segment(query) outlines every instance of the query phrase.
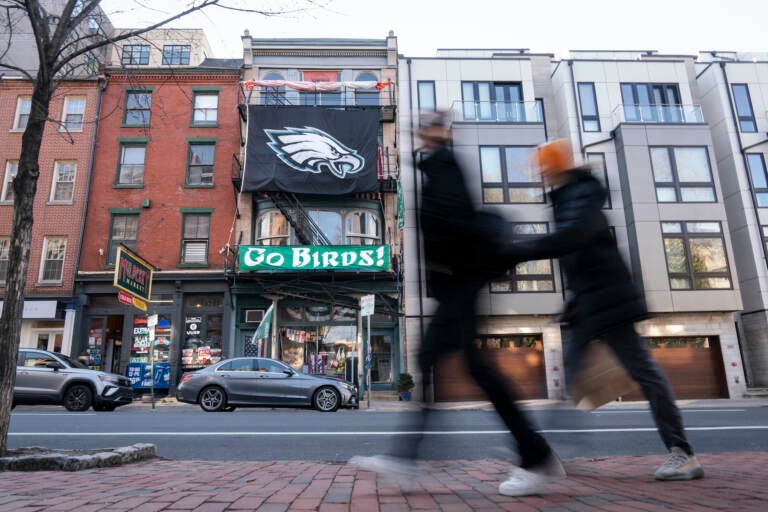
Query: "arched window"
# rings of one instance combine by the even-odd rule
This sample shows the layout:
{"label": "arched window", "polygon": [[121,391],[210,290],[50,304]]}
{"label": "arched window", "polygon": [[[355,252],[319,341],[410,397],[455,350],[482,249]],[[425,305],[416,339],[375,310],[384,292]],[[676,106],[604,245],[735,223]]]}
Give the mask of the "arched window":
{"label": "arched window", "polygon": [[343,234],[342,231],[342,220],[340,212],[327,210],[307,210],[310,217],[333,245],[337,245],[342,243]]}
{"label": "arched window", "polygon": [[290,227],[286,218],[279,211],[269,211],[259,216],[257,220],[256,229],[256,245],[288,246],[290,239]]}
{"label": "arched window", "polygon": [[[285,86],[280,86],[278,87],[265,87],[261,89],[262,103],[264,105],[281,105],[288,104],[285,95],[286,90]],[[261,80],[284,80],[284,77],[280,73],[272,72],[264,76]]]}
{"label": "arched window", "polygon": [[369,211],[353,211],[348,214],[346,218],[346,243],[350,245],[376,245],[381,243],[381,231],[380,222],[378,216]]}
{"label": "arched window", "polygon": [[[355,97],[356,105],[360,105],[379,106],[379,91],[373,86],[366,89],[355,89]],[[364,72],[357,76],[356,81],[367,81],[378,82],[378,78],[371,72]]]}

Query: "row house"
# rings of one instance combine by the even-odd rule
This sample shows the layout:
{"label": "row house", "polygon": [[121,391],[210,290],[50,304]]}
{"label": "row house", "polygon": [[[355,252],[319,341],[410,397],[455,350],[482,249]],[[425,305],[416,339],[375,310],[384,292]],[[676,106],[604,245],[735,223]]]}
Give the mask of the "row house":
{"label": "row house", "polygon": [[[89,366],[129,375],[138,389],[150,387],[148,363],[155,360],[155,388],[174,387],[183,371],[202,368],[232,354],[227,345],[230,310],[229,288],[224,278],[225,248],[233,226],[236,200],[231,184],[232,167],[239,154],[241,142],[237,107],[241,61],[211,58],[204,49],[208,46],[201,31],[158,30],[139,38],[126,40],[114,48],[106,69],[83,244],[76,278],[78,306],[77,346],[72,350],[88,360]],[[151,298],[146,312],[119,303],[113,279],[117,248],[122,246],[129,248],[155,267]],[[149,354],[147,314],[158,314],[155,353]]]}
{"label": "row house", "polygon": [[[470,190],[478,207],[491,208],[507,216],[517,237],[546,233],[553,226],[542,181],[526,167],[529,151],[547,138],[566,137],[572,142],[575,158],[589,164],[611,194],[603,207],[619,246],[647,300],[652,318],[636,326],[667,373],[678,398],[741,397],[746,389],[736,320],[742,308],[741,270],[735,258],[729,207],[731,191],[725,188],[717,147],[704,109],[693,56],[667,56],[649,52],[574,51],[564,61],[523,49],[440,50],[435,58],[400,58],[400,100],[412,122],[401,124],[405,199],[406,311],[409,355],[415,348],[434,307],[419,255],[419,236],[415,213],[421,177],[412,167],[419,154],[416,140],[406,135],[417,127],[419,111],[449,108],[453,117],[453,146],[468,171]],[[478,306],[481,317],[478,344],[493,352],[525,398],[563,398],[565,389],[562,371],[562,331],[557,319],[564,297],[564,282],[556,260],[521,263],[481,293]],[[471,382],[458,359],[444,361],[436,370],[434,389],[427,390],[437,400],[477,399],[483,395]]]}
{"label": "row house", "polygon": [[[266,355],[280,359],[299,371],[341,377],[357,382],[366,360],[371,389],[392,393],[403,364],[401,325],[401,285],[402,257],[397,212],[397,143],[396,118],[397,46],[393,32],[381,39],[256,39],[247,32],[242,38],[244,54],[241,112],[247,139],[234,187],[238,195],[236,235],[231,243],[232,264],[229,271],[233,316],[233,355]],[[375,312],[364,319],[361,313],[361,296],[374,295]],[[272,327],[269,335],[256,334],[262,319]]]}

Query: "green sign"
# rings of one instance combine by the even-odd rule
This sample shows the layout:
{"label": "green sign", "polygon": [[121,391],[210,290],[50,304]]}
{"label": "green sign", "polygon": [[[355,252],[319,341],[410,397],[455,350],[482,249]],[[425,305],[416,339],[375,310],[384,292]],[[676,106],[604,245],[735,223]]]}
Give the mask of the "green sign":
{"label": "green sign", "polygon": [[397,226],[400,231],[404,228],[405,220],[405,213],[404,200],[401,181],[398,177],[397,186]]}
{"label": "green sign", "polygon": [[[117,253],[113,283],[115,287],[144,301],[150,301],[152,280],[153,267],[141,258],[124,247],[120,246]],[[140,309],[146,309],[146,306]]]}
{"label": "green sign", "polygon": [[389,247],[385,245],[369,245],[367,246],[240,246],[239,251],[239,270],[243,272],[261,270],[345,270],[356,271],[360,270],[385,271],[390,269]]}

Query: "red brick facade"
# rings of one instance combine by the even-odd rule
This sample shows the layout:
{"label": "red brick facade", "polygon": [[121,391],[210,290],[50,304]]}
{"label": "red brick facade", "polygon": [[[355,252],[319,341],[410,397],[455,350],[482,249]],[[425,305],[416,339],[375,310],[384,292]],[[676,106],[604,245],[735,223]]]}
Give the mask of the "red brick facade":
{"label": "red brick facade", "polygon": [[[97,136],[97,146],[80,269],[85,272],[109,270],[107,259],[111,230],[112,215],[116,210],[139,213],[136,252],[160,269],[166,271],[182,269],[181,258],[183,209],[211,209],[207,269],[223,269],[224,257],[219,251],[227,242],[235,210],[235,199],[231,177],[232,155],[240,153],[240,122],[237,111],[239,70],[220,71],[208,69],[193,70],[117,72],[110,75],[102,102],[102,114]],[[187,185],[188,158],[190,142],[200,139],[215,143],[213,186],[195,188]],[[143,184],[132,188],[122,188],[116,183],[121,154],[121,144],[127,141],[146,140]],[[125,127],[126,93],[142,89],[151,92],[150,122],[147,127]],[[216,126],[197,127],[192,124],[194,96],[202,92],[218,92],[218,120]]]}
{"label": "red brick facade", "polygon": [[[26,297],[44,297],[67,296],[72,294],[85,205],[98,98],[98,84],[96,80],[68,81],[59,85],[50,104],[49,117],[57,122],[49,121],[46,126],[39,158],[40,170],[34,207],[34,219],[26,291]],[[17,108],[19,97],[31,97],[32,85],[26,80],[2,79],[0,83],[0,181],[0,199],[9,161],[17,161],[20,155],[23,129],[17,129]],[[42,255],[45,237],[66,237],[66,247],[60,281],[40,283]],[[76,168],[71,200],[53,201],[52,192],[55,164],[57,162],[76,162]],[[85,98],[81,130],[62,131],[60,122],[65,104],[65,98]],[[0,201],[0,237],[10,237],[13,218],[13,205],[11,201]],[[4,291],[0,285],[0,296]]]}

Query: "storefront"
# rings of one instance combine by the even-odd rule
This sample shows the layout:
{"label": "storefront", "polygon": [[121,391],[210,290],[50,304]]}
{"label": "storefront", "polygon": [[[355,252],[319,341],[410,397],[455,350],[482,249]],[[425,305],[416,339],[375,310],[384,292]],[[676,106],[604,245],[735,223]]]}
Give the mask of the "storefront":
{"label": "storefront", "polygon": [[[72,331],[75,320],[75,302],[72,298],[60,299],[36,299],[26,298],[24,302],[22,312],[22,321],[20,337],[20,346],[24,348],[34,348],[62,353],[70,356],[72,348]],[[2,312],[4,301],[0,300],[0,315]]]}

